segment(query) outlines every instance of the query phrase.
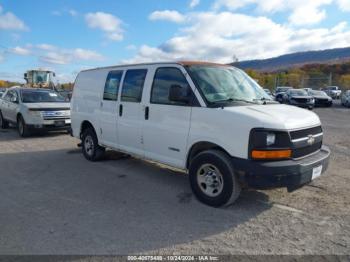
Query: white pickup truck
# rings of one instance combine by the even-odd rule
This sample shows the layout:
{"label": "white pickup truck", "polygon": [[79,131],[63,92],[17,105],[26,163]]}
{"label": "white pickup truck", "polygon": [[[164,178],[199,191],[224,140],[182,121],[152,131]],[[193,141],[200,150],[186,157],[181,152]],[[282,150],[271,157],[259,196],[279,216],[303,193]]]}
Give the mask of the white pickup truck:
{"label": "white pickup truck", "polygon": [[105,148],[109,148],[174,167],[189,173],[190,185],[196,197],[202,202],[215,207],[233,203],[238,197],[242,187],[264,188],[287,187],[290,192],[318,177],[327,169],[330,151],[323,143],[323,132],[319,117],[315,114],[307,110],[280,104],[272,100],[259,85],[241,70],[226,65],[196,62],[170,62],[116,66],[86,70],[79,73],[76,79],[71,103],[72,135],[82,140],[82,152],[89,161],[96,161],[102,158]]}
{"label": "white pickup truck", "polygon": [[7,128],[9,123],[16,125],[20,136],[25,137],[30,135],[32,131],[40,129],[43,130],[69,130],[71,121],[70,118],[70,103],[64,98],[52,90],[16,87],[12,87],[7,90],[0,99],[0,128]]}

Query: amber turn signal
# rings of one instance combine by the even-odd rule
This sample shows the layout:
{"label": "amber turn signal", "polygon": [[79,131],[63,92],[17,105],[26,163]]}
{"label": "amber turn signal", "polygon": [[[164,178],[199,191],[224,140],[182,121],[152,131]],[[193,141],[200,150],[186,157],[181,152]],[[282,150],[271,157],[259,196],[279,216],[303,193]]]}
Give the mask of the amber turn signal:
{"label": "amber turn signal", "polygon": [[286,159],[291,157],[292,153],[293,152],[289,149],[287,150],[253,150],[252,153],[252,158],[257,159]]}

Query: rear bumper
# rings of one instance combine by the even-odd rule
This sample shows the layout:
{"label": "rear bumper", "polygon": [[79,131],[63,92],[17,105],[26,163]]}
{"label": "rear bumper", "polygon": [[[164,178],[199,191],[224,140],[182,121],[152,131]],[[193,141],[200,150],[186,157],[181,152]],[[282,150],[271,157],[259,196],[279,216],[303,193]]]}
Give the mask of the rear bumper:
{"label": "rear bumper", "polygon": [[232,160],[240,180],[240,182],[251,188],[263,189],[272,188],[284,187],[288,188],[288,191],[292,191],[312,181],[313,172],[314,168],[322,166],[322,173],[325,172],[328,167],[330,152],[329,148],[325,146],[322,146],[321,150],[314,154],[298,160],[268,161],[266,162],[249,160],[245,160],[233,158]]}

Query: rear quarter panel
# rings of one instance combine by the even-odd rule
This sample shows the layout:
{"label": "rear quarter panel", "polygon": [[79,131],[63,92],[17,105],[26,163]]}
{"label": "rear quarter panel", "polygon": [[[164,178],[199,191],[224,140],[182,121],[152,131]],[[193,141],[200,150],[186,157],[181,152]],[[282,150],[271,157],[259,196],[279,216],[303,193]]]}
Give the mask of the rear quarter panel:
{"label": "rear quarter panel", "polygon": [[99,69],[97,70],[93,70],[83,71],[79,73],[75,82],[73,94],[71,102],[71,112],[72,130],[75,137],[79,138],[81,125],[83,121],[89,121],[94,127],[96,131],[97,136],[99,137],[99,118],[98,120],[100,104],[102,100],[103,91],[107,75],[109,71],[108,69]]}

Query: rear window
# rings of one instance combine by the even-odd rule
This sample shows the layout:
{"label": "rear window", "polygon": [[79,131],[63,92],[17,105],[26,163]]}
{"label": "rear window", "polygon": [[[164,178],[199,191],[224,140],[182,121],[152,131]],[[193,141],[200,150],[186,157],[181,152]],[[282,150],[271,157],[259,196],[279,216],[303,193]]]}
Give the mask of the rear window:
{"label": "rear window", "polygon": [[121,80],[123,72],[124,71],[110,71],[108,75],[106,81],[104,89],[104,93],[103,98],[105,100],[116,101],[117,99],[119,87]]}
{"label": "rear window", "polygon": [[142,93],[143,88],[147,72],[147,70],[145,69],[135,69],[131,70],[128,70],[126,73],[123,84],[121,96],[121,101],[130,102],[139,102],[141,101]]}

